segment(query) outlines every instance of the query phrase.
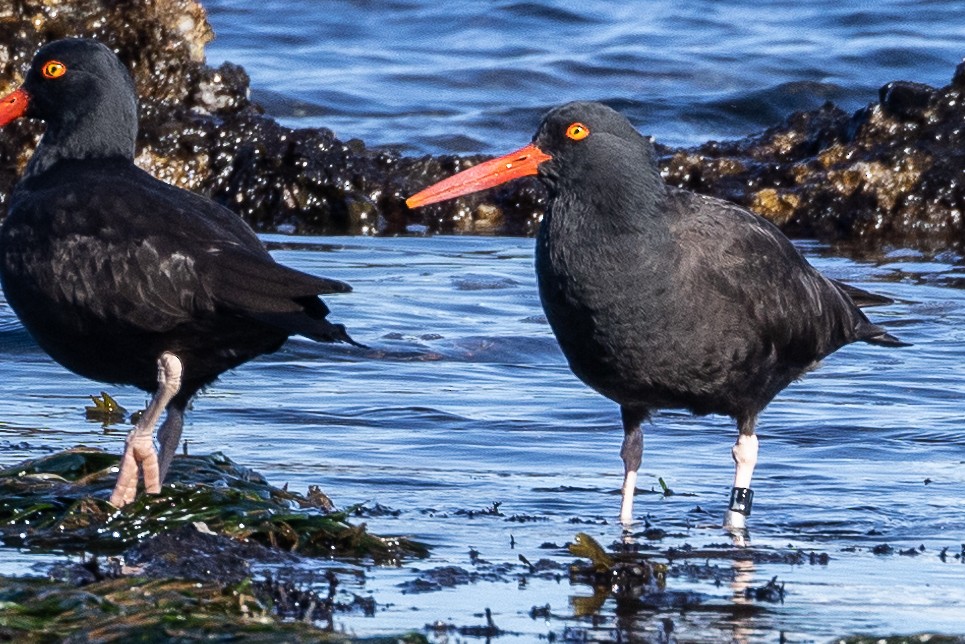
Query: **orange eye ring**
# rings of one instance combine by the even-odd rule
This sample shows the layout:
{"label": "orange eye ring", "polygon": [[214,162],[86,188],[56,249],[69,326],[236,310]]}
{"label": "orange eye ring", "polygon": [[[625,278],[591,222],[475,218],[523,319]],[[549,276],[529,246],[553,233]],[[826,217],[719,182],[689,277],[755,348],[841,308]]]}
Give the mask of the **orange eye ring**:
{"label": "orange eye ring", "polygon": [[566,136],[571,139],[577,141],[584,139],[590,134],[589,128],[580,122],[574,122],[566,128]]}
{"label": "orange eye ring", "polygon": [[67,69],[66,65],[56,60],[50,60],[43,65],[42,74],[45,78],[54,79],[61,77],[66,73]]}

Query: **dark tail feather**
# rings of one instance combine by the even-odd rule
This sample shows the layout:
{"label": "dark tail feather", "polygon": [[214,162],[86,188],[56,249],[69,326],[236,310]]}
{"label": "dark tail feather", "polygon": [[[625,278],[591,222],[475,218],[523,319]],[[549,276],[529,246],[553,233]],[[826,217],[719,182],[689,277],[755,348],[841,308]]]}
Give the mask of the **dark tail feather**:
{"label": "dark tail feather", "polygon": [[888,305],[894,303],[894,300],[889,297],[870,292],[846,283],[835,280],[831,280],[834,284],[850,298],[854,304],[860,308]]}
{"label": "dark tail feather", "polygon": [[344,342],[362,348],[368,348],[367,346],[356,341],[350,337],[344,325],[330,322],[326,319],[318,319],[304,314],[280,313],[249,313],[248,317],[283,330],[291,334],[298,334],[320,342]]}
{"label": "dark tail feather", "polygon": [[880,346],[893,347],[909,347],[913,344],[902,341],[898,338],[890,334],[881,327],[876,325],[868,325],[865,333],[861,335],[861,340],[867,343]]}
{"label": "dark tail feather", "polygon": [[344,342],[360,348],[368,348],[367,346],[352,339],[348,334],[344,325],[340,324],[335,324],[325,321],[324,323],[328,328],[321,333],[306,331],[302,333],[313,340],[324,342]]}

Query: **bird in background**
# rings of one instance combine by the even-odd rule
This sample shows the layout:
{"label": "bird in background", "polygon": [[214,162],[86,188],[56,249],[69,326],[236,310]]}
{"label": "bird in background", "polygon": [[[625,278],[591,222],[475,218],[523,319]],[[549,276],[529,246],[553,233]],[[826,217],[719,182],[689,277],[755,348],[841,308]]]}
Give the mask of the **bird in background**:
{"label": "bird in background", "polygon": [[522,176],[535,175],[549,190],[549,203],[539,228],[534,256],[540,299],[548,321],[575,376],[620,406],[624,436],[621,452],[625,470],[620,518],[625,527],[633,523],[633,500],[643,449],[642,423],[659,409],[686,409],[698,415],[725,414],[736,420],[739,435],[732,450],[735,472],[724,528],[744,533],[753,498],[751,483],[760,445],[754,430],[760,413],[778,393],[840,347],[858,341],[894,348],[908,345],[869,321],[857,305],[884,304],[890,300],[821,276],[772,223],[732,203],[669,186],[661,179],[653,145],[625,117],[599,102],[574,102],[555,108],[545,115],[531,144],[509,154],[475,166],[423,190],[406,201],[412,209],[498,185]]}
{"label": "bird in background", "polygon": [[[328,321],[329,309],[318,295],[350,292],[348,283],[306,274],[276,263],[252,230],[233,212],[206,198],[159,181],[133,164],[138,106],[134,83],[127,69],[107,46],[91,39],[65,39],[49,43],[37,51],[21,87],[0,100],[0,127],[22,116],[46,121],[46,131],[9,199],[8,213],[0,229],[0,279],[7,302],[40,347],[65,368],[93,380],[139,387],[153,396],[128,437],[111,503],[119,507],[135,500],[140,470],[147,493],[159,493],[180,439],[186,408],[196,393],[224,372],[280,347],[294,333],[319,341],[354,343],[343,326]],[[154,446],[154,429],[166,409],[166,417],[158,432],[160,454]]]}

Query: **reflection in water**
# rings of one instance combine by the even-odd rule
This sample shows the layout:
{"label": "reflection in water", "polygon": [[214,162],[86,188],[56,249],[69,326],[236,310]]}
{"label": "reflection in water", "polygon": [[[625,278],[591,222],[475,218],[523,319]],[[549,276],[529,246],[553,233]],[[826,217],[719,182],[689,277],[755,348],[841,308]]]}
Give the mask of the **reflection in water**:
{"label": "reflection in water", "polygon": [[[732,593],[732,603],[738,608],[752,604],[749,593],[754,581],[755,566],[752,560],[736,557],[732,560],[733,576],[730,586]],[[733,628],[732,641],[739,644],[746,643],[753,629],[746,623],[741,610],[735,610]]]}

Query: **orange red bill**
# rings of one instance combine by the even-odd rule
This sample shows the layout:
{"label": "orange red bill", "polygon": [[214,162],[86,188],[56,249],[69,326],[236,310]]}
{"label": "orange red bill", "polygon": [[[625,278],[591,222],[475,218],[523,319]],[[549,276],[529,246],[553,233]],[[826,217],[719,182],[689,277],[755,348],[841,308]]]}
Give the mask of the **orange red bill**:
{"label": "orange red bill", "polygon": [[0,126],[4,126],[10,122],[24,115],[29,103],[29,95],[22,89],[18,89],[0,99]]}
{"label": "orange red bill", "polygon": [[408,198],[405,202],[410,209],[446,200],[495,186],[516,178],[537,174],[539,164],[553,158],[541,150],[533,143],[507,155],[481,163],[435,184]]}

